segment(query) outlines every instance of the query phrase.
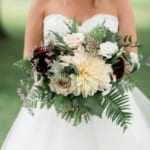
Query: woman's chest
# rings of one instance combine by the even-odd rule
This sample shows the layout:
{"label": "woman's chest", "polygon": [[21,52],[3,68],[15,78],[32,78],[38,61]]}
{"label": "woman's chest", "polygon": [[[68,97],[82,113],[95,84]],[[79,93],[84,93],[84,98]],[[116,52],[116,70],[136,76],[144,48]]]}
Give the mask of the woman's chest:
{"label": "woman's chest", "polygon": [[51,3],[48,4],[45,10],[45,16],[47,16],[51,14],[60,14],[64,16],[69,19],[73,19],[75,15],[76,16],[78,25],[81,25],[87,20],[90,18],[91,18],[96,14],[110,14],[114,16],[117,16],[117,11],[114,7],[109,1],[110,0],[101,0],[95,5],[90,5],[89,3],[83,2],[87,0],[83,0],[81,3],[76,2],[72,3],[68,1],[67,0],[65,4],[65,0],[63,0],[64,2],[64,3],[57,1],[52,0]]}

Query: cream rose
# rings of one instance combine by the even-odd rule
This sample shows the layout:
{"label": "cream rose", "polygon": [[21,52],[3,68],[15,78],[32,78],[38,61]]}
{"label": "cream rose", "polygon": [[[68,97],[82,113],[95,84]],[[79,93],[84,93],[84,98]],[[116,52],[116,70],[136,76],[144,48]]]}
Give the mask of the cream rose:
{"label": "cream rose", "polygon": [[70,48],[75,49],[82,45],[82,44],[84,41],[85,37],[83,33],[73,33],[64,37],[63,38],[64,41]]}
{"label": "cream rose", "polygon": [[117,52],[118,48],[117,43],[109,42],[104,42],[106,43],[101,43],[100,46],[100,51],[99,49],[98,54],[103,56],[109,59]]}
{"label": "cream rose", "polygon": [[50,84],[50,88],[52,91],[58,93],[56,94],[61,94],[65,96],[68,96],[66,95],[70,94],[70,83],[68,81],[66,82],[59,80],[58,81],[52,80]]}

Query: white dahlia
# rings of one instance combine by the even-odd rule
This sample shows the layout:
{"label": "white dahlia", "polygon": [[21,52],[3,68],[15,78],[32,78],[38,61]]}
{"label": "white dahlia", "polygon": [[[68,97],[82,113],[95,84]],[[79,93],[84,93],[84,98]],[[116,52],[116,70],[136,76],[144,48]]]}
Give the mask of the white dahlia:
{"label": "white dahlia", "polygon": [[79,72],[79,75],[77,76],[73,74],[70,75],[71,81],[70,89],[70,93],[72,93],[77,96],[81,94],[82,94],[83,97],[91,96],[95,94],[98,91],[103,91],[108,89],[106,88],[110,88],[110,80],[111,82],[110,76],[110,72],[112,72],[111,66],[109,64],[105,64],[105,62],[101,57],[97,56],[93,56],[86,52],[85,51],[83,47],[80,47],[76,50],[74,50],[75,55],[73,56],[61,56],[60,59],[66,64],[70,64],[70,63],[76,66]]}

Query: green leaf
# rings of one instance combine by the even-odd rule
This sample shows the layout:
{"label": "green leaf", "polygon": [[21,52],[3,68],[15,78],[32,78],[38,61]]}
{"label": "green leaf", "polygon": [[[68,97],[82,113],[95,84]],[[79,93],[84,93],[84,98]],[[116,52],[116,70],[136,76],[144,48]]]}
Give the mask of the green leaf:
{"label": "green leaf", "polygon": [[100,25],[96,26],[96,27],[92,29],[90,33],[92,37],[96,40],[102,42],[100,41],[104,41],[103,40],[106,36],[107,31],[106,28],[105,28],[102,26],[98,26]]}
{"label": "green leaf", "polygon": [[69,34],[76,33],[78,32],[78,29],[76,17],[74,17],[73,21],[68,23],[69,22],[65,22],[65,23],[69,30],[70,31]]}
{"label": "green leaf", "polygon": [[110,93],[111,94],[108,94],[105,98],[104,102],[103,103],[103,107],[105,108],[106,112],[106,116],[109,118],[111,118],[111,120],[116,122],[116,124],[121,126],[123,129],[125,131],[130,123],[130,118],[131,120],[132,115],[129,110],[128,97],[128,95],[123,95],[118,91],[117,87],[114,87]]}
{"label": "green leaf", "polygon": [[102,96],[100,92],[98,92],[93,96],[89,96],[85,99],[84,100],[84,105],[90,113],[98,116],[101,117],[102,115],[103,109],[104,111],[102,104],[101,105],[102,101]]}
{"label": "green leaf", "polygon": [[55,97],[53,99],[55,107],[56,110],[59,115],[59,113],[68,112],[68,110],[72,107],[72,103],[69,98],[62,95],[57,94],[56,96],[55,94]]}
{"label": "green leaf", "polygon": [[128,42],[127,41],[129,35],[127,35],[123,38],[124,42]]}
{"label": "green leaf", "polygon": [[119,40],[120,39],[119,34],[120,33],[114,33],[109,30],[107,30],[106,36],[104,40],[107,41],[115,42]]}
{"label": "green leaf", "polygon": [[132,36],[130,35],[128,41],[129,39],[130,44],[132,41]]}
{"label": "green leaf", "polygon": [[75,113],[74,111],[74,115],[73,118],[74,116],[74,121],[73,125],[75,126],[79,124],[81,121],[81,113],[79,108],[76,108]]}
{"label": "green leaf", "polygon": [[15,62],[13,65],[23,71],[28,74],[30,74],[32,70],[32,66],[31,65],[30,60],[26,59],[22,59],[20,60]]}
{"label": "green leaf", "polygon": [[57,33],[53,31],[51,31],[54,35],[55,36],[58,43],[57,43],[59,48],[64,51],[64,54],[66,55],[69,54],[67,55],[72,55],[73,57],[74,54],[72,50],[64,41],[62,36],[61,36]]}

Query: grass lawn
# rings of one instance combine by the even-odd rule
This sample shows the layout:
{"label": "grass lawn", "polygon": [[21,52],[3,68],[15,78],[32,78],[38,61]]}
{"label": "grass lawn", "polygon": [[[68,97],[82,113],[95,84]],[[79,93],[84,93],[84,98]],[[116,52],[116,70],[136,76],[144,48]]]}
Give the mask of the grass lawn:
{"label": "grass lawn", "polygon": [[[23,49],[23,40],[25,21],[30,2],[30,0],[23,1],[7,0],[3,0],[3,8],[2,12],[3,18],[3,24],[7,32],[11,37],[7,40],[1,40],[0,43],[0,80],[0,145],[1,145],[6,135],[16,116],[21,106],[21,102],[18,97],[16,93],[17,86],[19,85],[19,80],[21,77],[21,73],[16,70],[16,69],[12,67],[12,63],[21,58]],[[149,10],[150,4],[150,0],[131,0],[131,2],[135,16],[139,41],[144,45],[140,52],[144,55],[144,62],[150,58],[150,49],[149,51],[150,44],[149,40],[150,30],[150,8]],[[150,98],[150,69],[143,64],[141,70],[134,74],[135,78],[138,82],[137,84],[140,89]]]}

